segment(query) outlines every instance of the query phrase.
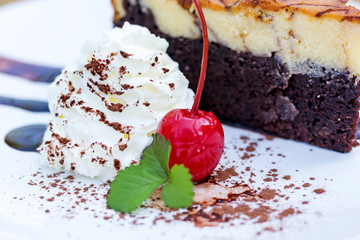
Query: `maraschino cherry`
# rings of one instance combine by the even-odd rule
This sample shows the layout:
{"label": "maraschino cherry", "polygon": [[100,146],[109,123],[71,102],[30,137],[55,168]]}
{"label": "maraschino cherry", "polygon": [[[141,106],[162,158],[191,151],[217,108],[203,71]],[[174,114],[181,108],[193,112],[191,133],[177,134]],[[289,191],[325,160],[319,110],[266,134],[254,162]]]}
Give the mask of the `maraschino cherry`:
{"label": "maraschino cherry", "polygon": [[199,106],[205,80],[208,56],[208,36],[205,18],[198,0],[193,0],[201,21],[203,33],[203,54],[200,77],[194,102],[191,110],[187,109],[175,109],[166,114],[160,123],[158,129],[158,133],[170,141],[172,148],[169,163],[169,168],[176,164],[184,164],[190,171],[193,181],[198,181],[208,176],[215,168],[219,162],[224,148],[224,134],[222,126],[220,122],[215,115],[210,112],[199,110]]}

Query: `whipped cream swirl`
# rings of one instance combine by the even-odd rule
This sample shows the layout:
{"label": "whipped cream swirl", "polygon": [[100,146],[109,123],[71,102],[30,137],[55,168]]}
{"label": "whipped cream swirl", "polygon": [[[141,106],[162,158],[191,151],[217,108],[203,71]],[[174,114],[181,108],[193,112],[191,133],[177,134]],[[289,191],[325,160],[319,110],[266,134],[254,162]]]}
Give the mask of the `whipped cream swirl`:
{"label": "whipped cream swirl", "polygon": [[39,150],[45,162],[58,169],[70,170],[91,177],[100,177],[104,179],[110,179],[116,176],[117,172],[127,166],[138,163],[143,149],[151,143],[152,139],[151,135],[156,131],[159,121],[168,111],[178,108],[190,108],[193,102],[194,92],[188,88],[188,81],[179,70],[178,65],[166,53],[169,44],[165,40],[155,36],[146,28],[125,23],[122,29],[116,28],[106,33],[104,37],[98,40],[89,40],[83,44],[80,55],[72,64],[68,65],[50,86],[48,93],[49,107],[53,118],[50,122]]}

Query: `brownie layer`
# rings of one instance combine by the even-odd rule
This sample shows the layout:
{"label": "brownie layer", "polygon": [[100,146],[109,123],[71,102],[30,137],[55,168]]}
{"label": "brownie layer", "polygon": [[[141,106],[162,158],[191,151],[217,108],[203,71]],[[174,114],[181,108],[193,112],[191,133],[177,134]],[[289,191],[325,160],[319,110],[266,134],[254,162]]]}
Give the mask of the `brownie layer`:
{"label": "brownie layer", "polygon": [[[350,151],[352,147],[357,146],[356,133],[359,116],[359,104],[358,99],[360,92],[360,87],[355,76],[351,76],[347,71],[339,72],[334,70],[319,67],[316,72],[321,73],[316,75],[295,74],[288,71],[287,67],[276,58],[275,54],[271,57],[263,57],[255,56],[249,52],[243,52],[239,53],[219,44],[211,43],[209,49],[209,65],[207,73],[207,79],[201,104],[202,109],[211,111],[224,121],[257,129],[286,138],[307,142],[322,147],[342,152]],[[190,87],[195,90],[197,85],[198,77],[200,70],[202,47],[202,40],[196,39],[172,38],[160,32],[156,26],[151,13],[143,13],[138,5],[130,5],[124,4],[128,14],[121,20],[116,22],[116,26],[122,26],[123,22],[127,21],[148,27],[153,33],[167,39],[170,44],[168,51],[169,55],[180,64],[180,69],[190,81]]]}

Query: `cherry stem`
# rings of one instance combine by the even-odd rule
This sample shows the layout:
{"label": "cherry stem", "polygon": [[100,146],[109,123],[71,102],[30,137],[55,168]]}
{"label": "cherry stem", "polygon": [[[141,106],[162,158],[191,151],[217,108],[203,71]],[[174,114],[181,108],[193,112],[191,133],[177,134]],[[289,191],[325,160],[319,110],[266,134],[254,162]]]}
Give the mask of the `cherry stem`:
{"label": "cherry stem", "polygon": [[198,85],[194,101],[190,114],[193,117],[197,116],[198,111],[201,98],[204,86],[206,74],[208,58],[208,47],[209,43],[208,36],[207,27],[204,15],[202,9],[200,5],[199,0],[193,0],[193,4],[194,3],[200,18],[201,23],[202,27],[203,37],[203,54],[202,58],[201,69]]}

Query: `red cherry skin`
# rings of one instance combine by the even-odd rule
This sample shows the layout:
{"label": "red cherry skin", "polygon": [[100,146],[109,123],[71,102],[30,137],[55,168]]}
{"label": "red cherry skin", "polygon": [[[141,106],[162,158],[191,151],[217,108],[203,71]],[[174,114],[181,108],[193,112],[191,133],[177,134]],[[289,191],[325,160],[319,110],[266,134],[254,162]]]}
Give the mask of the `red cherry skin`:
{"label": "red cherry skin", "polygon": [[158,129],[158,133],[170,141],[172,147],[169,162],[169,169],[176,164],[184,164],[189,170],[192,175],[192,181],[198,181],[203,179],[209,175],[215,168],[219,162],[224,148],[224,134],[222,126],[220,122],[214,114],[200,110],[199,109],[196,116],[191,116],[189,109],[175,109],[166,114],[160,123]]}

